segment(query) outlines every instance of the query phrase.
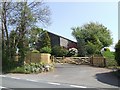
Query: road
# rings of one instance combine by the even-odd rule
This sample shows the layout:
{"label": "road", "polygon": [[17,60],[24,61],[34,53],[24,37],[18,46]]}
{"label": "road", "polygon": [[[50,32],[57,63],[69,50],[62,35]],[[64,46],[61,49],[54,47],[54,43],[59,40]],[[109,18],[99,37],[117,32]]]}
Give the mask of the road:
{"label": "road", "polygon": [[[54,71],[45,73],[35,74],[8,74],[4,75],[3,80],[3,84],[6,88],[6,86],[17,87],[15,86],[24,87],[28,87],[45,88],[119,88],[120,83],[120,79],[118,78],[114,75],[113,74],[110,69],[94,67],[86,65],[80,65],[62,64],[56,64],[55,69]],[[9,78],[15,79],[13,81],[18,83],[17,85],[15,84],[10,83],[11,81],[7,80],[8,79],[12,80]],[[30,80],[30,85],[29,83]],[[28,86],[26,85],[29,84]],[[23,83],[24,82],[26,83]]]}
{"label": "road", "polygon": [[47,82],[42,82],[33,80],[23,79],[18,78],[4,77],[3,75],[2,80],[2,87],[7,88],[72,88],[72,86],[66,84],[62,85],[57,83]]}

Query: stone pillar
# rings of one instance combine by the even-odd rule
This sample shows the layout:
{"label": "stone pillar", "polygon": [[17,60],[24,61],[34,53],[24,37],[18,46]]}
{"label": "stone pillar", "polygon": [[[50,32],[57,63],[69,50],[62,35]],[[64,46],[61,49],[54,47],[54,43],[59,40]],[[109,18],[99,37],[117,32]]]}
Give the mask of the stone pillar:
{"label": "stone pillar", "polygon": [[51,54],[45,53],[41,53],[41,62],[42,62],[46,64],[50,64],[51,63],[51,59],[50,58]]}

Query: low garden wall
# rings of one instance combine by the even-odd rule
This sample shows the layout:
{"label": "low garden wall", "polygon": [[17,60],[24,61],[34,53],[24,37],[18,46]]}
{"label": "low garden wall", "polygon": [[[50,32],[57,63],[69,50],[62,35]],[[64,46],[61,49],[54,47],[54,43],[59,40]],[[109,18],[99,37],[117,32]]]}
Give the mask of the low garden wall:
{"label": "low garden wall", "polygon": [[[25,58],[25,63],[38,63],[42,62],[46,64],[48,64],[52,63],[51,59],[50,58],[51,55],[46,53],[34,53],[31,52],[27,53],[27,54]],[[17,54],[15,59],[17,62],[20,56],[18,55]]]}
{"label": "low garden wall", "polygon": [[25,62],[28,63],[32,63],[30,62],[35,63],[40,63],[41,59],[41,57],[40,53],[33,53],[31,52],[27,54],[25,58]]}
{"label": "low garden wall", "polygon": [[40,56],[41,62],[49,64],[52,62],[50,58],[51,56],[51,54],[41,53]]}

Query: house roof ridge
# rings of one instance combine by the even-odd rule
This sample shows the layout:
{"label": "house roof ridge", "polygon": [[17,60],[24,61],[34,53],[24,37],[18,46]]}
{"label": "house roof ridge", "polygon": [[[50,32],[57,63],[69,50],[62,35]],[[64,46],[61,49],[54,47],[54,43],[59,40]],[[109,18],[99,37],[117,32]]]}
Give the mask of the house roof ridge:
{"label": "house roof ridge", "polygon": [[77,42],[67,38],[62,36],[49,31],[47,31],[47,32],[58,36],[68,40],[73,42],[77,43]]}

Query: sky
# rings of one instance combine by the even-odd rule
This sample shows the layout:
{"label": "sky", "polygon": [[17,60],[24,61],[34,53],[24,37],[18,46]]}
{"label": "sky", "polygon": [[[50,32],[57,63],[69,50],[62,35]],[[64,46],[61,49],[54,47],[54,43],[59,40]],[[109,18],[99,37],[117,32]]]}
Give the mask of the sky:
{"label": "sky", "polygon": [[113,43],[117,43],[118,39],[118,3],[116,2],[47,2],[46,5],[48,5],[50,7],[51,13],[51,22],[52,22],[51,26],[47,27],[47,30],[54,33],[62,36],[72,40],[75,41],[76,41],[72,35],[71,36],[72,31],[71,28],[74,27],[80,26],[80,27],[85,24],[91,22],[100,22],[98,23],[102,24],[108,28],[111,32],[112,37],[113,39]]}

